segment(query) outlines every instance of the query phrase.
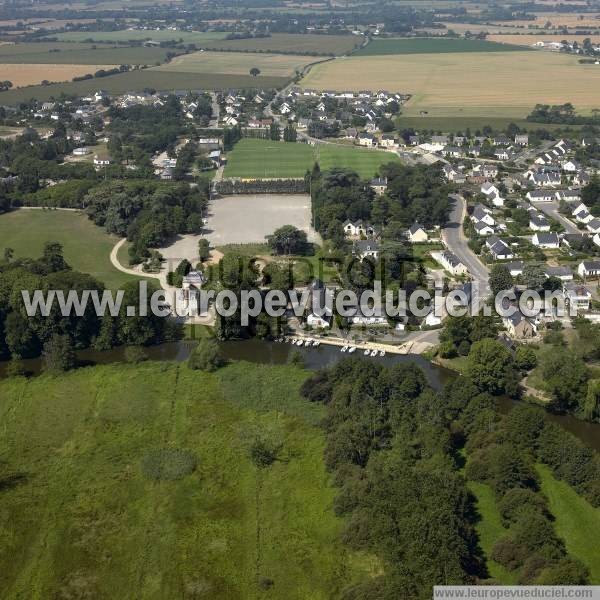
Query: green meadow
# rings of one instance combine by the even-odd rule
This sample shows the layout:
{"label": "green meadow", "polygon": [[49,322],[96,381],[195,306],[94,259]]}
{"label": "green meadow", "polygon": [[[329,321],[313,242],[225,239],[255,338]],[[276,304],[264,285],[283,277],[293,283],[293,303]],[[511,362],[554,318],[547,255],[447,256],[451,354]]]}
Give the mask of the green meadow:
{"label": "green meadow", "polygon": [[13,248],[15,258],[36,258],[41,255],[45,241],[60,242],[63,246],[65,258],[73,269],[90,274],[106,284],[109,289],[116,289],[135,278],[115,269],[110,262],[110,253],[118,238],[107,234],[84,215],[73,211],[24,209],[0,215],[0,252],[3,253],[5,248]]}
{"label": "green meadow", "polygon": [[[342,588],[368,573],[368,560],[344,549],[339,538],[343,524],[331,510],[335,493],[322,462],[324,436],[314,425],[322,408],[303,404],[297,389],[307,374],[294,366],[256,368],[248,363],[234,364],[213,375],[190,370],[183,364],[149,362],[134,366],[118,365],[82,368],[59,377],[16,378],[0,381],[0,416],[2,423],[0,454],[0,586],[3,598],[216,598],[220,600],[272,598],[327,600],[338,597]],[[258,467],[250,457],[255,440],[270,440],[279,447],[276,461],[268,467]]]}
{"label": "green meadow", "polygon": [[311,168],[317,161],[323,171],[336,166],[355,170],[361,177],[369,178],[374,176],[381,165],[399,159],[397,155],[388,152],[331,144],[319,144],[312,146],[308,144],[298,143],[275,142],[267,140],[242,139],[228,155],[228,162],[224,172],[225,177],[256,178],[272,178],[303,177],[307,170]]}

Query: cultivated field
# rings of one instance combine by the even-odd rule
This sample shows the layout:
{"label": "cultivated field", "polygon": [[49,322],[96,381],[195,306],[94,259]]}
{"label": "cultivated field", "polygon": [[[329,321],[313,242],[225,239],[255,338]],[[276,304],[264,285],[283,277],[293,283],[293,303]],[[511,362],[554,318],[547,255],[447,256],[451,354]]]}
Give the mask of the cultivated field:
{"label": "cultivated field", "polygon": [[[0,381],[3,486],[0,498],[0,527],[3,533],[0,549],[0,586],[3,598],[127,598],[133,595],[140,598],[218,598],[222,600],[273,598],[324,600],[340,596],[341,588],[366,575],[366,560],[348,551],[339,540],[343,522],[334,515],[332,506],[335,493],[323,463],[323,432],[314,425],[323,415],[322,408],[299,397],[298,389],[307,374],[296,367],[274,367],[235,363],[214,374],[191,371],[183,364],[147,363],[135,366],[118,365],[83,368],[59,377],[18,378]],[[183,451],[192,461],[192,468],[171,479],[152,479],[153,466],[166,449]],[[256,438],[280,445],[279,458],[268,468],[257,468],[249,456]],[[175,469],[174,459],[165,458],[167,468]]]}
{"label": "cultivated field", "polygon": [[152,30],[118,30],[120,31],[100,32],[70,32],[60,33],[52,36],[61,41],[78,42],[91,40],[99,42],[119,42],[152,40],[157,42],[166,41],[177,41],[181,40],[185,43],[192,43],[201,44],[207,42],[224,38],[226,34],[219,32],[192,32],[188,31]]}
{"label": "cultivated field", "polygon": [[273,34],[269,37],[237,40],[211,40],[203,45],[207,48],[217,50],[230,50],[256,52],[260,51],[287,52],[314,54],[339,55],[348,53],[362,42],[362,38],[349,35],[326,35],[304,34]]}
{"label": "cultivated field", "polygon": [[208,73],[215,73],[235,75],[248,75],[250,69],[256,67],[260,69],[262,75],[266,76],[285,77],[293,76],[296,71],[300,71],[309,61],[306,56],[302,56],[275,54],[260,54],[233,52],[214,52],[202,51],[176,57],[172,61],[152,70],[163,72]]}
{"label": "cultivated field", "polygon": [[[282,87],[288,82],[289,78],[262,76],[254,77],[247,75],[230,75],[217,73],[211,74],[204,73],[196,74],[159,71],[155,69],[143,69],[96,79],[74,82],[70,82],[12,90],[0,93],[0,104],[10,105],[29,100],[33,98],[43,101],[58,97],[62,94],[77,95],[83,95],[97,90],[101,88],[112,94],[120,94],[130,91],[142,90],[146,88],[151,88],[161,91],[186,90],[226,90],[234,88],[277,88]],[[83,72],[89,72],[89,66]]]}
{"label": "cultivated field", "polygon": [[576,57],[557,53],[526,51],[528,52],[459,53],[361,57],[350,57],[316,65],[301,83],[308,88],[345,90],[385,89],[409,93],[414,95],[403,109],[404,116],[418,116],[422,111],[433,117],[450,116],[485,116],[517,118],[526,116],[537,102],[552,104],[572,102],[578,110],[585,111],[599,105],[597,90],[600,89],[600,68],[594,65],[579,65]]}
{"label": "cultivated field", "polygon": [[107,234],[83,215],[72,211],[21,209],[0,216],[0,253],[7,247],[14,249],[16,259],[22,257],[37,258],[41,255],[45,241],[59,241],[63,246],[66,260],[76,270],[91,274],[112,289],[118,289],[124,282],[137,279],[115,269],[109,259],[110,253],[118,238]]}
{"label": "cultivated field", "polygon": [[559,42],[563,40],[573,41],[577,41],[580,46],[583,44],[583,40],[589,37],[591,41],[596,43],[600,42],[600,35],[588,35],[542,34],[520,34],[516,35],[506,34],[494,34],[487,37],[488,40],[504,44],[531,46],[538,42],[543,41],[545,42],[550,41]]}
{"label": "cultivated field", "polygon": [[322,170],[338,167],[350,168],[366,178],[374,177],[380,165],[399,159],[395,153],[341,146],[332,144],[321,144],[314,146],[298,143],[271,142],[266,140],[243,139],[235,145],[233,151],[228,154],[228,162],[223,173],[227,177],[254,178],[270,178],[303,177],[308,169],[318,162]]}
{"label": "cultivated field", "polygon": [[544,29],[548,22],[555,28],[564,27],[572,29],[581,28],[600,28],[600,13],[585,13],[579,14],[575,13],[545,12],[540,13],[532,13],[536,16],[535,20],[494,21],[492,22],[512,26],[534,27]]}
{"label": "cultivated field", "polygon": [[82,43],[23,43],[0,46],[0,63],[12,64],[25,63],[32,64],[36,63],[45,64],[117,64],[138,64],[151,65],[165,60],[168,49],[148,47],[116,47],[112,45],[97,45],[94,49],[94,44]]}
{"label": "cultivated field", "polygon": [[[115,67],[115,65],[84,65],[62,64],[0,64],[0,80],[7,80],[12,82],[14,87],[20,87],[39,84],[45,80],[52,82],[70,81],[73,77],[82,75],[102,69],[110,69]],[[3,96],[0,93],[0,102]]]}
{"label": "cultivated field", "polygon": [[512,47],[482,40],[431,38],[389,38],[387,39],[376,39],[356,52],[352,56],[363,56],[409,54],[447,53],[486,52],[503,52],[523,49],[516,46]]}

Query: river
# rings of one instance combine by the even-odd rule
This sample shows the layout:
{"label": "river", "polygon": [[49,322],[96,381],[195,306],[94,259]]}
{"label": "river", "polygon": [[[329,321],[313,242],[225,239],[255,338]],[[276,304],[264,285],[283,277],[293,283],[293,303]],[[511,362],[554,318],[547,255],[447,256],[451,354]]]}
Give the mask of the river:
{"label": "river", "polygon": [[[440,390],[446,382],[458,375],[453,371],[431,363],[419,355],[410,355],[388,354],[384,357],[376,357],[364,356],[360,349],[351,355],[341,352],[339,347],[321,344],[319,347],[299,348],[287,343],[275,343],[254,339],[240,341],[221,342],[222,353],[228,360],[242,360],[265,364],[287,364],[292,352],[301,352],[306,368],[314,370],[330,366],[349,356],[389,366],[402,363],[414,363],[423,369],[429,383],[435,390]],[[547,413],[548,419],[559,424],[589,446],[600,452],[600,424],[581,421],[570,415],[558,415]],[[150,360],[163,361],[186,361],[196,343],[195,341],[181,341],[145,348],[144,350]],[[124,361],[124,348],[117,348],[107,351],[84,350],[77,352],[78,359],[83,365],[106,364]],[[36,375],[40,373],[42,366],[41,358],[23,360],[27,372]],[[518,402],[502,396],[499,400],[499,410],[505,414]],[[0,362],[0,378],[5,376],[8,362]]]}

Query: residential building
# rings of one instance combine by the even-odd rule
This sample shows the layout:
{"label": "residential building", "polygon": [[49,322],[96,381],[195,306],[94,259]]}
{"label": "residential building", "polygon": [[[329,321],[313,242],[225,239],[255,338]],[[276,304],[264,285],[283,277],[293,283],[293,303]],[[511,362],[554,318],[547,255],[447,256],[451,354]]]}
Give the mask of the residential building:
{"label": "residential building", "polygon": [[517,339],[529,339],[535,336],[537,330],[535,325],[519,311],[518,311],[509,316],[503,318],[503,324],[511,337]]}
{"label": "residential building", "polygon": [[582,261],[579,265],[577,271],[581,278],[596,278],[600,277],[600,260],[592,260],[588,261]]}
{"label": "residential building", "polygon": [[592,294],[585,286],[574,282],[564,283],[563,290],[563,295],[566,305],[570,308],[576,308],[577,311],[588,311],[590,308]]}
{"label": "residential building", "polygon": [[425,228],[418,223],[415,222],[408,230],[408,236],[409,240],[413,243],[424,242],[428,241],[429,237]]}
{"label": "residential building", "polygon": [[557,233],[553,232],[536,232],[533,236],[532,240],[532,244],[538,247],[546,249],[558,249],[560,244],[559,239]]}

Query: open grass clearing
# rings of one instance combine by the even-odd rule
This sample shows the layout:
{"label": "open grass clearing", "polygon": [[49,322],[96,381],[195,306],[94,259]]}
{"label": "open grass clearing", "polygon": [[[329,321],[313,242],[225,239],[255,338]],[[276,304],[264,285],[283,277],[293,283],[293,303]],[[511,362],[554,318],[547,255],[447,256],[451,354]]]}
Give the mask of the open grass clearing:
{"label": "open grass clearing", "polygon": [[558,53],[526,51],[518,52],[419,54],[395,56],[348,57],[315,65],[301,84],[308,88],[345,90],[384,89],[413,94],[403,109],[403,116],[466,117],[524,118],[538,101],[550,104],[573,103],[579,111],[585,112],[598,105],[597,90],[600,85],[600,68],[594,65],[580,65],[576,57]]}
{"label": "open grass clearing", "polygon": [[481,547],[484,553],[489,574],[493,578],[504,585],[517,585],[517,575],[493,560],[489,557],[495,543],[507,534],[508,530],[502,524],[493,491],[489,485],[470,481],[467,486],[476,498],[476,507],[479,517],[476,527]]}
{"label": "open grass clearing", "polygon": [[193,43],[200,44],[214,40],[218,40],[225,37],[227,33],[219,32],[205,32],[183,31],[161,30],[128,30],[88,32],[84,31],[76,32],[67,32],[55,34],[51,37],[56,37],[59,41],[74,42],[92,41],[99,42],[116,42],[139,41],[151,40],[156,42],[171,41],[182,41],[185,43]]}
{"label": "open grass clearing", "polygon": [[[234,364],[213,375],[190,371],[185,365],[149,363],[135,366],[120,365],[83,368],[59,378],[43,375],[32,380],[12,379],[0,381],[3,472],[16,475],[18,480],[0,494],[0,520],[4,537],[0,552],[0,583],[4,597],[69,597],[122,598],[130,595],[133,581],[140,598],[208,597],[226,600],[265,598],[262,582],[272,580],[270,595],[277,598],[326,600],[340,595],[341,589],[367,573],[368,562],[344,548],[339,539],[343,522],[332,513],[334,493],[323,464],[323,433],[313,425],[323,408],[303,401],[297,391],[306,374],[297,368]],[[150,480],[141,469],[144,459],[161,448],[183,449],[196,459],[196,470],[180,479],[165,481]],[[249,447],[257,435],[281,442],[280,459],[268,468],[258,469],[249,458]]]}
{"label": "open grass clearing", "polygon": [[362,43],[364,38],[350,35],[328,35],[275,33],[268,37],[233,40],[210,40],[203,44],[204,47],[214,50],[224,50],[258,52],[279,52],[305,54],[334,55],[342,55],[351,51]]}
{"label": "open grass clearing", "polygon": [[512,47],[484,40],[466,39],[439,38],[383,38],[374,40],[356,52],[353,56],[360,56],[420,54],[436,53],[503,52],[514,50],[522,50],[518,46]]}
{"label": "open grass clearing", "polygon": [[259,68],[262,76],[290,77],[294,75],[296,71],[300,71],[310,60],[305,56],[274,54],[258,54],[235,52],[223,52],[202,51],[176,57],[167,64],[157,67],[153,70],[163,72],[206,73],[219,73],[235,75],[248,75],[251,68]]}
{"label": "open grass clearing", "polygon": [[[70,81],[74,77],[83,75],[103,69],[107,70],[115,67],[115,65],[106,65],[54,64],[0,64],[0,80],[7,80],[12,82],[15,88],[39,84],[43,81],[56,82]],[[0,94],[0,101],[3,99]]]}
{"label": "open grass clearing", "polygon": [[593,507],[567,484],[554,478],[549,468],[543,465],[538,465],[537,470],[541,480],[541,490],[548,499],[550,509],[555,519],[554,524],[556,532],[565,542],[568,552],[587,566],[591,574],[590,583],[597,585],[600,584],[600,554],[598,550],[598,541],[600,537],[600,509]]}
{"label": "open grass clearing", "polygon": [[7,247],[14,249],[15,258],[37,258],[41,255],[45,241],[59,242],[63,245],[65,258],[73,269],[92,275],[104,283],[109,289],[117,289],[126,282],[139,279],[114,269],[110,261],[110,253],[118,238],[107,234],[84,215],[73,211],[26,209],[20,209],[0,216],[0,253]]}
{"label": "open grass clearing", "polygon": [[43,101],[52,99],[64,94],[81,96],[95,91],[101,88],[111,94],[121,94],[131,91],[139,91],[149,88],[167,92],[177,90],[221,90],[257,88],[261,89],[282,87],[288,82],[288,78],[244,75],[235,75],[216,73],[203,73],[197,74],[159,71],[155,69],[141,69],[96,79],[73,82],[60,83],[44,86],[35,86],[0,93],[0,104],[10,105],[34,99]]}
{"label": "open grass clearing", "polygon": [[302,177],[317,161],[323,171],[335,167],[342,167],[354,170],[363,178],[370,178],[374,176],[381,165],[399,159],[394,153],[328,144],[318,144],[314,146],[298,143],[273,142],[265,140],[242,139],[228,155],[228,161],[223,174],[227,177],[254,178],[273,178]]}
{"label": "open grass clearing", "polygon": [[157,62],[164,61],[169,49],[139,46],[131,47],[116,47],[112,45],[100,44],[100,45],[81,43],[21,43],[19,44],[0,46],[0,63],[9,64],[27,63],[32,64],[79,64],[86,65],[107,64],[118,65],[122,64],[139,65],[153,65]]}

